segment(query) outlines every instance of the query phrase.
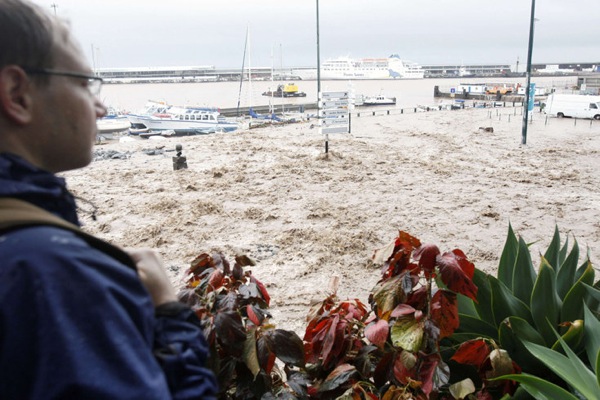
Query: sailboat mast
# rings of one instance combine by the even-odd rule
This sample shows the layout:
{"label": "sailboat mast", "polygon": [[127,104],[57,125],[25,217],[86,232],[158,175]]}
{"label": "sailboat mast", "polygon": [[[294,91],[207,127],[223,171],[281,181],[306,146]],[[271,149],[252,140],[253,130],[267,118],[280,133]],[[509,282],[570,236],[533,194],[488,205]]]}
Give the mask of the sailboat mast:
{"label": "sailboat mast", "polygon": [[236,114],[239,118],[240,99],[241,99],[242,84],[244,76],[244,70],[246,55],[247,47],[248,43],[249,25],[247,28],[243,55],[242,66],[240,76],[240,84],[239,89],[237,107]]}
{"label": "sailboat mast", "polygon": [[253,93],[252,88],[252,82],[251,61],[251,51],[250,38],[249,25],[248,27],[247,35],[248,55],[248,70],[249,92],[249,108],[252,108]]}
{"label": "sailboat mast", "polygon": [[271,61],[272,65],[271,66],[271,88],[270,92],[271,92],[269,100],[269,111],[272,116],[274,114],[274,110],[273,99],[275,89],[274,88],[274,47],[272,44],[271,53]]}

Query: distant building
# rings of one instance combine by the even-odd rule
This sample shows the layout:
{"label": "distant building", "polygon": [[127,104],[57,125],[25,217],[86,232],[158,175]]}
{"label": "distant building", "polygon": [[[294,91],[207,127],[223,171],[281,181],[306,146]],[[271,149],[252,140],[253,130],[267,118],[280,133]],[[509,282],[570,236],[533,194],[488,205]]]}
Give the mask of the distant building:
{"label": "distant building", "polygon": [[[588,94],[596,95],[600,95],[600,73],[592,73],[594,74],[578,76],[577,85],[580,89],[581,93]],[[600,72],[598,70],[596,65],[596,71]]]}
{"label": "distant building", "polygon": [[101,77],[108,83],[144,83],[167,82],[190,82],[217,81],[216,70],[214,66],[188,66],[184,67],[148,67],[126,68],[113,68],[97,69],[96,74]]}

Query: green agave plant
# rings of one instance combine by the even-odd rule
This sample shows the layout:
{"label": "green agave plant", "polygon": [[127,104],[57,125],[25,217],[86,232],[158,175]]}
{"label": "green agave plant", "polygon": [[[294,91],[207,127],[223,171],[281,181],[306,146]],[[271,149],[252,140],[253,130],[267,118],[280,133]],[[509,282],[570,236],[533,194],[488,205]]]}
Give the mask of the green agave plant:
{"label": "green agave plant", "polygon": [[519,382],[522,388],[537,399],[545,399],[552,400],[556,399],[573,400],[585,399],[590,400],[600,400],[600,334],[600,323],[594,314],[584,305],[585,336],[589,338],[585,347],[588,359],[593,361],[592,366],[594,370],[590,370],[584,363],[563,340],[559,338],[559,342],[566,355],[565,356],[556,351],[527,341],[522,342],[529,351],[565,382],[569,386],[570,392],[555,384],[546,380],[530,374],[513,374],[500,377],[497,379],[509,379]]}
{"label": "green agave plant", "polygon": [[[600,339],[598,317],[600,313],[600,281],[595,281],[595,272],[587,253],[582,264],[578,265],[580,254],[578,243],[575,239],[570,251],[568,237],[562,245],[558,227],[556,227],[552,241],[541,259],[538,270],[534,269],[528,244],[521,237],[517,238],[509,223],[508,235],[501,257],[496,277],[476,270],[473,280],[478,288],[477,301],[459,295],[459,311],[460,325],[451,339],[456,343],[478,338],[488,338],[497,342],[524,371],[522,377],[533,376],[519,380],[525,388],[534,386],[532,382],[539,380],[555,385],[563,390],[569,383],[563,374],[557,372],[547,358],[541,357],[539,349],[544,349],[543,353],[569,358],[574,357],[590,371],[598,372],[598,348]],[[523,379],[530,379],[530,383],[524,384]]]}

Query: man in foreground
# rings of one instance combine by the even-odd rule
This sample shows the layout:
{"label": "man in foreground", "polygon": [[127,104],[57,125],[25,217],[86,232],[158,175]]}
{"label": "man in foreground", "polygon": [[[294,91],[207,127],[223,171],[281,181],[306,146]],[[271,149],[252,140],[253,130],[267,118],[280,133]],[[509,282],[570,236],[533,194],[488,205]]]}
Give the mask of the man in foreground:
{"label": "man in foreground", "polygon": [[90,163],[96,134],[96,120],[107,112],[97,96],[102,81],[93,75],[80,50],[64,24],[27,0],[0,0],[0,399],[210,399],[215,398],[217,389],[213,373],[205,367],[207,346],[197,319],[190,309],[179,303],[159,258],[151,250],[131,250],[127,253],[79,231],[74,199],[56,173],[83,167]]}

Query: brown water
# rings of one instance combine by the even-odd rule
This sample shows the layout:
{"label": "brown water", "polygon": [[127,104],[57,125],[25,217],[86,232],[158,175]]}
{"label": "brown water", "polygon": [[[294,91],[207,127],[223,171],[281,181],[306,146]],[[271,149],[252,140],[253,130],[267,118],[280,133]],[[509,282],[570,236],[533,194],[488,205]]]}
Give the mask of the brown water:
{"label": "brown water", "polygon": [[[271,98],[260,94],[276,87],[279,82],[263,81],[244,82],[240,90],[240,82],[171,83],[135,84],[108,84],[103,87],[101,96],[105,104],[125,110],[136,111],[142,108],[148,100],[164,101],[170,104],[202,106],[224,108],[232,108],[238,106],[238,99],[242,107],[261,105],[268,105],[270,101],[276,106],[282,104],[301,104],[317,101],[317,81],[297,81],[299,90],[308,94],[303,98]],[[420,105],[431,106],[443,100],[433,97],[434,86],[439,86],[441,91],[449,91],[450,87],[456,86],[460,83],[485,83],[496,82],[525,84],[525,78],[455,78],[450,79],[388,80],[338,81],[321,81],[321,91],[347,91],[353,88],[357,95],[370,96],[380,94],[397,98],[396,108],[408,108]],[[554,87],[560,90],[567,90],[576,84],[576,77],[535,77],[531,79],[539,87]]]}

